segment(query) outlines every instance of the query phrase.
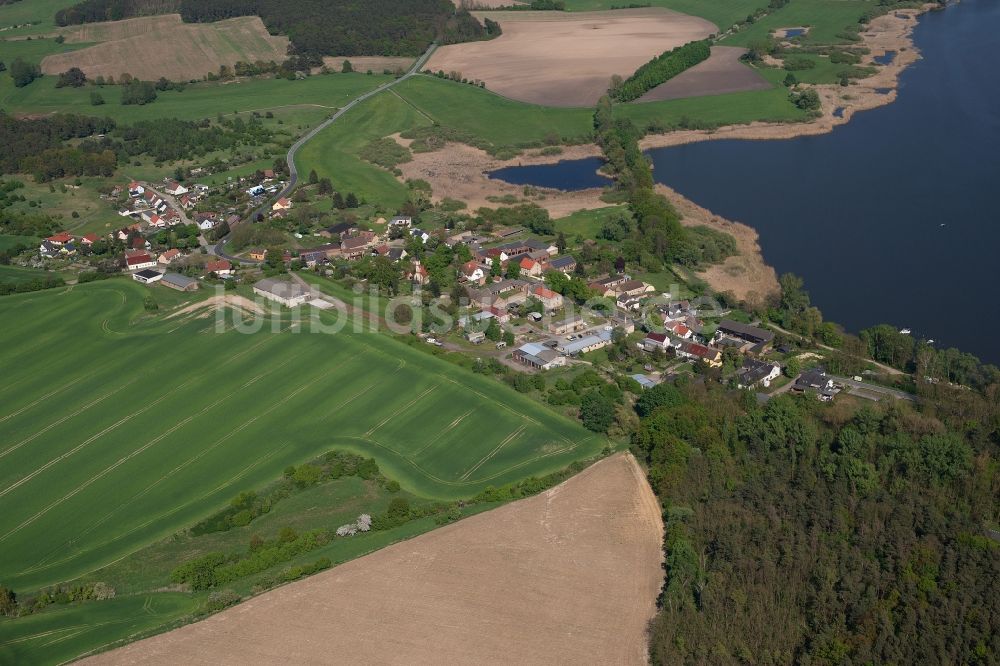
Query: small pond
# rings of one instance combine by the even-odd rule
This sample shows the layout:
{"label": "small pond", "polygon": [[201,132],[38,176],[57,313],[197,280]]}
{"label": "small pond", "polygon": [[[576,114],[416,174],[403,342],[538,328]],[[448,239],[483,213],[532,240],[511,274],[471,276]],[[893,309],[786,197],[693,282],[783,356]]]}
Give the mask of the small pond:
{"label": "small pond", "polygon": [[517,185],[526,185],[570,191],[576,191],[593,188],[602,188],[613,184],[610,179],[598,173],[598,169],[604,164],[603,159],[596,157],[573,160],[566,160],[551,164],[506,167],[487,173],[488,177]]}

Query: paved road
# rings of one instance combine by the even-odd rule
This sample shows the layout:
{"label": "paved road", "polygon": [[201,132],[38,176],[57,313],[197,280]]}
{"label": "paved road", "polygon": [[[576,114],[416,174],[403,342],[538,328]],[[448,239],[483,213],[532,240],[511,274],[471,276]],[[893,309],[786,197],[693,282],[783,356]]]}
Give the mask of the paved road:
{"label": "paved road", "polygon": [[843,385],[849,389],[849,393],[857,394],[861,394],[860,397],[868,397],[862,394],[875,394],[881,397],[889,397],[901,400],[913,402],[917,402],[917,397],[906,392],[867,382],[859,382],[849,378],[830,375],[828,376],[836,382]]}
{"label": "paved road", "polygon": [[[253,223],[257,216],[265,214],[270,208],[273,201],[291,194],[297,184],[298,174],[295,159],[296,154],[301,147],[357,105],[387,90],[419,73],[436,49],[438,44],[432,43],[426,52],[416,60],[412,67],[402,76],[384,84],[355,98],[294,143],[287,152],[286,161],[289,171],[289,180],[286,186],[276,196],[271,198],[251,213],[244,223]],[[252,265],[261,263],[257,261],[238,258],[226,253],[225,239],[209,250],[214,254],[234,262]]]}

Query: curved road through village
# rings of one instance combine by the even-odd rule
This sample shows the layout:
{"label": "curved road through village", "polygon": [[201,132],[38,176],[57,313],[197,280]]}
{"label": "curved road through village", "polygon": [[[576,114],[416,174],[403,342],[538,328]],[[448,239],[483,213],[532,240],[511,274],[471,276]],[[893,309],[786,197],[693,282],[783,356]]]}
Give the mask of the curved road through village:
{"label": "curved road through village", "polygon": [[[273,201],[291,194],[297,184],[298,174],[295,162],[295,155],[301,147],[357,105],[387,90],[418,73],[437,48],[437,43],[432,43],[428,50],[418,58],[410,69],[402,76],[384,84],[355,98],[323,122],[296,141],[287,152],[286,159],[289,171],[289,182],[275,197],[269,199],[246,218],[242,223],[252,223],[257,216],[265,214]],[[228,240],[224,239],[209,249],[211,253],[235,263],[254,265],[262,262],[236,257],[225,252],[225,245]]]}

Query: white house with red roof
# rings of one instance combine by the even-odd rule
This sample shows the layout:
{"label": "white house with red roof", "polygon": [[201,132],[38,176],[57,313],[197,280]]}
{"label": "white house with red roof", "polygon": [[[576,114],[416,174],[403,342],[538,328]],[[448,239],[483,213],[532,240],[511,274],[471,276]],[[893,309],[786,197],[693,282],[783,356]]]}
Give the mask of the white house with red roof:
{"label": "white house with red roof", "polygon": [[528,277],[536,277],[541,275],[543,271],[541,263],[529,257],[526,257],[520,260],[520,275]]}
{"label": "white house with red roof", "polygon": [[233,275],[233,271],[231,263],[227,260],[221,260],[217,261],[211,261],[206,264],[206,269],[209,273],[213,273],[220,278],[227,278]]}
{"label": "white house with red roof", "polygon": [[482,267],[476,261],[472,260],[462,265],[460,272],[463,279],[468,282],[482,284],[486,274]]}
{"label": "white house with red roof", "polygon": [[286,211],[292,209],[293,205],[292,201],[285,197],[280,197],[272,206],[272,211]]}
{"label": "white house with red roof", "polygon": [[94,233],[89,233],[83,236],[82,236],[80,240],[83,245],[90,246],[99,239],[98,235]]}
{"label": "white house with red roof", "polygon": [[143,252],[139,253],[130,254],[126,256],[126,271],[136,271],[154,268],[157,266],[157,262],[147,253]]}
{"label": "white house with red roof", "polygon": [[164,191],[168,194],[173,196],[177,196],[189,193],[189,189],[182,185],[176,181],[170,181],[166,186]]}
{"label": "white house with red roof", "polygon": [[73,236],[65,232],[61,232],[47,238],[46,240],[53,245],[57,247],[61,247],[66,244],[72,242]]}

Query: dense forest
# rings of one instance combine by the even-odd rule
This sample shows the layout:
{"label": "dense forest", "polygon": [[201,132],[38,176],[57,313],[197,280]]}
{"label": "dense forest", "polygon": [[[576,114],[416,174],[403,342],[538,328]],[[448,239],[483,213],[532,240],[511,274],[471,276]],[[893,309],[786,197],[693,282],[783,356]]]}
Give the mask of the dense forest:
{"label": "dense forest", "polygon": [[259,145],[272,140],[273,135],[259,119],[228,118],[219,122],[166,119],[138,122],[130,126],[118,126],[111,118],[96,118],[70,114],[56,114],[39,119],[18,119],[0,111],[0,174],[17,173],[31,174],[39,183],[67,176],[112,176],[119,163],[139,155],[148,155],[161,162],[200,157],[210,152],[235,148],[241,145]]}
{"label": "dense forest", "polygon": [[751,394],[693,382],[674,386],[666,383],[644,393],[635,406],[642,420],[633,438],[633,450],[649,465],[649,477],[664,506],[666,578],[651,636],[651,659],[658,664],[738,663],[757,664],[993,664],[1000,649],[1000,543],[995,541],[1000,483],[996,477],[1000,414],[996,399],[952,389],[915,409],[896,402],[858,408],[847,401],[827,405],[808,397],[778,396],[761,407]]}
{"label": "dense forest", "polygon": [[495,30],[488,33],[466,10],[457,11],[451,0],[298,0],[291,2],[280,0],[85,0],[59,12],[54,17],[58,26],[111,20],[156,13],[179,12],[186,22],[212,22],[234,17],[254,15],[260,16],[271,33],[286,35],[291,39],[293,51],[298,54],[359,56],[368,55],[418,56],[436,39],[445,43],[482,39],[497,34]]}

